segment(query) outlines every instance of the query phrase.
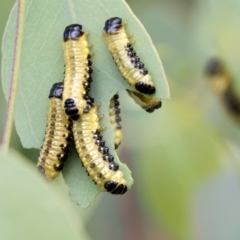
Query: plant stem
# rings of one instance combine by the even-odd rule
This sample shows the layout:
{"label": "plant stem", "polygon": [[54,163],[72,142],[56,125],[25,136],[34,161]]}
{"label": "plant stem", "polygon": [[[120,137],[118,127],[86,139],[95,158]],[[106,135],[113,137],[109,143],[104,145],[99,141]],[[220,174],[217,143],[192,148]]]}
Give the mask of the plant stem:
{"label": "plant stem", "polygon": [[9,91],[9,95],[7,105],[7,109],[4,127],[3,135],[1,143],[1,149],[7,151],[9,147],[11,137],[13,122],[14,110],[17,91],[18,80],[20,63],[21,52],[22,40],[23,29],[24,19],[24,10],[25,0],[17,0],[17,10],[16,29],[15,33],[14,50],[13,61],[12,68],[11,83]]}

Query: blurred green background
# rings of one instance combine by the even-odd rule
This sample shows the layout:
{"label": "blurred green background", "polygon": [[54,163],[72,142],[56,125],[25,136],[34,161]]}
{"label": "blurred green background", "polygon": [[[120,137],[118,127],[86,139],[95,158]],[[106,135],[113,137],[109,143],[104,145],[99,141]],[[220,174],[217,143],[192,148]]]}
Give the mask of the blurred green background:
{"label": "blurred green background", "polygon": [[[0,219],[1,229],[15,229],[16,225],[23,231],[15,231],[17,235],[6,235],[0,238],[5,240],[12,239],[37,239],[45,239],[47,235],[51,239],[62,239],[56,235],[50,236],[48,228],[39,222],[50,226],[54,220],[56,225],[51,227],[55,232],[65,224],[67,232],[76,233],[74,239],[140,240],[144,239],[175,240],[240,240],[240,189],[239,166],[239,124],[228,115],[203,77],[203,69],[208,59],[213,56],[219,56],[226,62],[234,77],[236,90],[240,92],[240,74],[239,70],[240,56],[240,3],[236,0],[128,0],[127,2],[145,27],[152,38],[162,60],[171,90],[171,100],[164,100],[162,109],[151,114],[145,113],[127,97],[125,92],[121,93],[122,120],[124,140],[119,150],[119,156],[132,170],[135,183],[131,191],[120,198],[103,193],[92,206],[83,212],[67,197],[67,189],[61,177],[49,187],[50,191],[57,192],[52,205],[46,208],[47,198],[36,202],[36,206],[31,206],[28,194],[21,201],[21,208],[25,210],[21,212],[11,206],[20,199],[17,191],[20,187],[19,177],[25,186],[24,174],[19,173],[23,167],[15,165],[8,169],[11,179],[3,172],[5,182],[13,181],[9,186],[2,184],[1,192],[10,198],[0,199]],[[31,173],[38,156],[38,150],[23,149],[18,137],[14,131],[11,143],[11,147],[31,159],[32,163],[26,162],[26,168]],[[2,36],[9,12],[15,1],[10,0],[5,2],[1,0],[0,5],[0,35]],[[61,216],[54,219],[42,213],[47,209],[50,214],[53,205],[65,210],[63,219],[67,219],[67,223],[61,223]],[[6,103],[0,86],[0,108],[2,113],[0,117],[0,134],[2,135],[6,107]],[[44,195],[48,190],[33,176],[32,185],[40,184]],[[39,199],[39,188],[32,188],[29,193]],[[34,218],[38,218],[40,222],[30,221],[33,217],[32,209],[39,208]],[[37,232],[31,225],[37,224],[42,231]],[[2,159],[8,158],[2,155]]]}

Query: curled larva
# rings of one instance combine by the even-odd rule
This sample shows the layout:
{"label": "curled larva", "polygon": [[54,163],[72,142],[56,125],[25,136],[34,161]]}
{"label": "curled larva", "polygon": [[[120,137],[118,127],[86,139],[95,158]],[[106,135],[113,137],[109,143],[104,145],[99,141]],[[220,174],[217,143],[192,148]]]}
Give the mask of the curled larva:
{"label": "curled larva", "polygon": [[104,27],[103,32],[103,36],[107,43],[109,49],[118,68],[124,79],[126,79],[130,85],[135,87],[139,92],[146,94],[151,94],[155,93],[155,88],[151,77],[148,73],[148,70],[144,66],[140,59],[136,54],[132,46],[133,41],[130,41],[125,31],[124,25],[127,23],[122,23],[122,19],[118,17],[114,17],[107,20]]}
{"label": "curled larva", "polygon": [[64,165],[68,158],[68,153],[70,152],[73,138],[72,133],[72,120],[66,115],[62,106],[62,99],[63,83],[55,83],[52,87],[49,96],[50,101],[49,104],[48,116],[47,127],[43,144],[41,148],[40,155],[38,159],[37,167],[39,171],[43,173],[48,181],[52,181],[58,176],[60,171],[63,169]]}
{"label": "curled larva", "polygon": [[140,105],[143,109],[150,113],[154,112],[154,110],[161,108],[162,104],[161,100],[160,98],[156,98],[150,97],[134,91],[128,90],[127,91],[130,97],[134,100],[136,104]]}
{"label": "curled larva", "polygon": [[64,55],[65,65],[64,88],[63,95],[63,106],[65,109],[65,113],[70,116],[72,120],[77,120],[83,112],[88,112],[91,107],[93,102],[92,98],[87,95],[90,90],[90,85],[92,81],[91,74],[93,70],[89,67],[93,64],[90,60],[91,56],[90,47],[87,41],[87,33],[82,31],[82,26],[78,24],[73,24],[66,27],[63,36],[64,41],[63,44]]}
{"label": "curled larva", "polygon": [[83,165],[88,173],[92,178],[96,184],[98,184],[103,191],[106,191],[112,194],[124,194],[127,190],[126,182],[124,178],[123,174],[119,169],[119,165],[114,162],[114,157],[109,153],[109,149],[105,146],[105,142],[102,138],[102,135],[100,134],[101,128],[99,122],[99,117],[97,113],[98,105],[93,105],[89,112],[82,115],[80,120],[73,122],[73,131],[74,139],[77,151]]}
{"label": "curled larva", "polygon": [[121,143],[122,139],[122,130],[121,132],[122,127],[120,124],[121,121],[120,112],[121,111],[119,107],[120,103],[119,100],[119,96],[120,95],[116,94],[111,98],[110,102],[109,111],[110,122],[113,126],[114,130],[114,143],[115,149],[117,149]]}
{"label": "curled larva", "polygon": [[239,120],[240,114],[240,101],[239,97],[234,91],[234,89],[232,77],[229,72],[225,65],[220,59],[216,58],[212,58],[207,64],[205,70],[205,75],[208,81],[212,88],[217,94],[225,106],[226,110],[234,117],[238,118]]}

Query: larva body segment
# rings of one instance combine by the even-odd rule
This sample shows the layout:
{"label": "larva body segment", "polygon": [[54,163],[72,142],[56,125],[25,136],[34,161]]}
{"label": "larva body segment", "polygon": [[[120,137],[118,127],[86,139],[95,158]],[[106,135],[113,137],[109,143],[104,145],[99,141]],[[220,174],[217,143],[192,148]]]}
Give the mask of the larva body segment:
{"label": "larva body segment", "polygon": [[126,182],[123,176],[123,173],[119,170],[119,166],[114,162],[114,158],[108,151],[110,150],[105,146],[105,142],[102,138],[100,131],[101,128],[99,122],[99,118],[97,112],[97,106],[93,105],[89,112],[82,115],[80,120],[73,122],[73,131],[74,139],[77,151],[83,165],[88,173],[93,179],[100,187],[104,191],[110,192],[112,194],[124,194],[127,190]]}
{"label": "larva body segment", "polygon": [[127,89],[127,91],[130,97],[134,100],[136,104],[140,105],[141,107],[149,113],[151,113],[160,108],[161,108],[162,104],[161,99],[159,98],[155,98],[147,96],[144,95],[137,92],[132,91]]}
{"label": "larva body segment", "polygon": [[124,25],[121,18],[115,17],[107,20],[104,27],[103,32],[103,36],[106,42],[116,64],[123,77],[127,80],[130,85],[135,87],[139,92],[146,94],[151,94],[155,93],[155,88],[151,77],[148,73],[148,69],[144,68],[144,64],[140,60],[140,59],[136,54],[132,46],[132,42],[129,40],[127,35],[125,31]]}
{"label": "larva body segment", "polygon": [[119,100],[119,96],[120,95],[116,94],[111,98],[110,102],[109,111],[110,122],[113,126],[114,130],[114,143],[115,149],[117,149],[121,143],[122,139],[122,130],[121,132],[122,126],[120,125],[121,119],[120,114],[120,110],[119,106],[120,104]]}
{"label": "larva body segment", "polygon": [[92,81],[91,74],[93,70],[89,67],[93,64],[90,60],[91,56],[90,47],[87,41],[87,34],[82,31],[82,26],[78,24],[73,24],[66,27],[63,36],[64,41],[63,44],[64,55],[65,65],[64,88],[63,95],[63,106],[65,109],[65,113],[70,116],[72,120],[77,120],[83,112],[88,112],[91,107],[93,102],[92,98],[87,95],[90,90],[90,85]]}
{"label": "larva body segment", "polygon": [[72,133],[72,122],[70,118],[66,115],[62,106],[62,99],[63,83],[55,83],[52,87],[49,96],[50,101],[49,103],[48,118],[46,131],[43,144],[41,148],[40,155],[38,159],[37,167],[39,171],[43,173],[48,181],[52,181],[58,176],[60,171],[63,169],[64,165],[68,158],[69,153],[71,148],[73,138]]}
{"label": "larva body segment", "polygon": [[205,70],[205,75],[207,78],[212,88],[219,96],[226,109],[231,115],[239,120],[240,114],[240,100],[238,95],[234,92],[233,81],[231,76],[229,72],[225,66],[222,61],[217,58],[212,58],[207,64]]}

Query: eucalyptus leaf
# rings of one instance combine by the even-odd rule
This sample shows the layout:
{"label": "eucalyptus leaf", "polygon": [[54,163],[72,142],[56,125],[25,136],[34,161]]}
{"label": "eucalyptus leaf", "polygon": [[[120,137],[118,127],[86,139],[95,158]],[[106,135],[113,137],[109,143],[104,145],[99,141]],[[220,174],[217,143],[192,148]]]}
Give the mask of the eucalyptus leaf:
{"label": "eucalyptus leaf", "polygon": [[[129,189],[133,182],[130,171],[125,164],[121,164],[115,152],[113,144],[113,131],[108,118],[108,110],[110,98],[117,92],[127,88],[133,90],[121,76],[114,63],[101,34],[106,19],[116,16],[120,17],[128,21],[127,30],[130,33],[134,33],[134,38],[136,41],[135,48],[138,54],[144,62],[152,76],[157,90],[155,96],[161,98],[169,98],[169,91],[162,64],[150,38],[141,24],[124,1],[100,0],[91,1],[83,0],[82,1],[74,0],[65,1],[55,0],[50,1],[44,0],[28,1],[20,1],[23,17],[23,27],[17,30],[17,14],[19,10],[19,5],[15,5],[12,11],[4,34],[2,50],[3,54],[2,69],[2,75],[3,87],[6,98],[8,98],[10,89],[12,70],[16,66],[14,49],[16,44],[16,39],[21,38],[19,47],[21,52],[19,66],[18,86],[16,100],[14,117],[17,131],[24,147],[29,148],[40,148],[44,134],[47,115],[49,90],[53,83],[58,82],[63,80],[64,64],[63,60],[62,41],[62,36],[64,28],[68,25],[74,23],[78,23],[83,25],[83,30],[90,33],[88,38],[89,43],[93,45],[92,51],[94,52],[93,60],[93,82],[91,91],[91,95],[95,98],[95,102],[101,102],[100,114],[105,114],[101,124],[108,128],[103,133],[107,145],[115,158],[116,162],[120,163],[120,168],[123,172],[126,179]],[[70,194],[77,203],[86,207],[94,198],[99,192],[99,188],[95,187],[91,179],[87,178],[81,165],[79,160],[74,153],[64,172],[66,182],[70,188]],[[89,185],[89,189],[86,191],[79,189],[79,184]],[[85,199],[89,199],[87,203]]]}
{"label": "eucalyptus leaf", "polygon": [[1,230],[0,235],[0,239],[14,240],[17,239],[28,239],[43,240],[41,239],[61,240],[70,239],[75,240],[79,239],[84,240],[90,239],[84,228],[83,222],[81,220],[75,206],[69,200],[58,187],[57,183],[49,185],[40,175],[35,173],[35,169],[32,163],[21,155],[10,150],[8,154],[0,152],[0,162],[1,166],[0,171],[1,176],[0,189],[1,195],[0,214],[0,224]]}

